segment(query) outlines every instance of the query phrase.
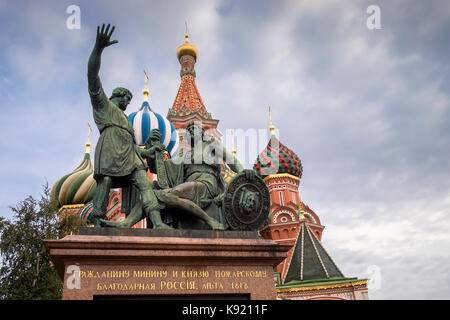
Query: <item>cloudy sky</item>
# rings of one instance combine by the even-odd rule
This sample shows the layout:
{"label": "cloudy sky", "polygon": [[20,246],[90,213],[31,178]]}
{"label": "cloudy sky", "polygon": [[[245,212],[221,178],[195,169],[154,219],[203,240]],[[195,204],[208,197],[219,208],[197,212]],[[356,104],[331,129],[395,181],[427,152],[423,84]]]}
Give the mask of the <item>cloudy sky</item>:
{"label": "cloudy sky", "polygon": [[[133,1],[126,5],[123,1],[0,1],[0,182],[0,216],[11,217],[10,208],[29,195],[38,197],[46,180],[51,185],[61,176],[73,170],[81,161],[87,136],[87,122],[93,122],[87,87],[86,64],[95,39],[96,25],[106,22],[116,25],[114,36],[120,42],[104,51],[101,77],[107,93],[117,86],[128,87],[135,95],[127,112],[136,111],[140,105],[144,68],[150,71],[150,103],[154,111],[166,115],[174,100],[180,80],[176,49],[184,40],[185,24],[187,20],[191,42],[200,50],[196,67],[198,88],[209,112],[220,121],[218,130],[237,129],[264,129],[268,127],[267,105],[271,105],[274,125],[278,128],[281,142],[293,149],[302,159],[304,171],[300,187],[300,196],[319,216],[324,226],[323,243],[345,275],[366,278],[378,274],[375,288],[368,293],[372,299],[450,299],[450,107],[449,99],[450,85],[449,58],[450,1],[375,0],[365,1],[298,0],[286,1]],[[72,30],[66,27],[68,5],[78,5],[81,10],[81,28]],[[368,6],[374,4],[380,7],[381,29],[367,29]],[[254,159],[242,159],[249,168]],[[99,133],[93,132],[92,143],[96,142]]]}

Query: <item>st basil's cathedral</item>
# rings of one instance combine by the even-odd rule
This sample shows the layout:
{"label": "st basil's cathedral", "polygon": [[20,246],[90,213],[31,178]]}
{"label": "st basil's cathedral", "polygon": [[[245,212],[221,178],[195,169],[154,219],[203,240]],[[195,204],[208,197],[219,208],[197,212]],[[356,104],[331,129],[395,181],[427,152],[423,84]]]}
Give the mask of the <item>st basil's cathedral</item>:
{"label": "st basil's cathedral", "polygon": [[[345,276],[322,244],[324,227],[317,213],[302,201],[299,191],[300,182],[303,172],[302,162],[295,152],[278,140],[275,133],[275,127],[270,119],[270,139],[265,149],[261,151],[254,163],[253,169],[257,171],[267,185],[270,195],[270,211],[264,226],[258,231],[261,238],[270,239],[278,243],[291,245],[287,258],[274,269],[274,282],[278,299],[307,300],[368,300],[368,280]],[[195,81],[196,77],[195,67],[199,54],[197,48],[189,42],[189,38],[186,33],[184,43],[178,47],[176,54],[181,67],[180,73],[181,81],[172,106],[165,117],[153,110],[149,103],[149,91],[147,87],[147,73],[141,107],[127,117],[134,128],[137,145],[143,146],[153,129],[159,129],[161,136],[160,141],[166,148],[169,157],[174,157],[188,147],[177,130],[185,129],[191,121],[200,121],[204,129],[219,139],[223,138],[217,128],[219,120],[213,118],[206,108]],[[67,215],[76,214],[89,224],[93,221],[92,211],[93,207],[92,200],[97,185],[93,177],[94,170],[90,157],[91,144],[88,137],[85,154],[79,166],[56,181],[51,189],[51,197],[57,201],[59,208],[58,214],[61,221]],[[126,216],[121,211],[122,196],[121,189],[111,190],[107,210],[106,220],[119,221]],[[236,173],[223,164],[222,177],[228,183]],[[146,228],[148,222],[144,218],[132,228]],[[148,178],[152,181],[156,181],[156,176],[148,171]],[[269,164],[272,170],[266,170]],[[275,154],[278,159],[272,159]],[[277,165],[274,171],[273,164]],[[236,154],[235,148],[232,152]]]}

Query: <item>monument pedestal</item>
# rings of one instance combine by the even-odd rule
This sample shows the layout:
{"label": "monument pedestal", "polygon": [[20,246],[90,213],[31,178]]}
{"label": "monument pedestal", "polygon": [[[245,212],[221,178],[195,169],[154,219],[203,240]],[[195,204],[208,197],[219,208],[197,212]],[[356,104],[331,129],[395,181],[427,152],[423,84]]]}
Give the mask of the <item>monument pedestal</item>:
{"label": "monument pedestal", "polygon": [[285,258],[290,246],[280,245],[270,240],[258,239],[256,232],[219,231],[197,230],[174,230],[88,228],[80,230],[80,235],[71,235],[59,240],[44,240],[51,258],[63,282],[63,299],[176,299],[242,299],[261,300],[276,299],[273,268]]}

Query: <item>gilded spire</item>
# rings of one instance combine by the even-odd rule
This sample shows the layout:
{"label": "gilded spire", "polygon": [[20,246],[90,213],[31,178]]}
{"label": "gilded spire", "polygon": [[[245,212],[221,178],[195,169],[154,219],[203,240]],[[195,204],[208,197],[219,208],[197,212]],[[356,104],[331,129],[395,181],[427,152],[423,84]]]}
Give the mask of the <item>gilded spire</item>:
{"label": "gilded spire", "polygon": [[185,43],[188,43],[189,42],[188,39],[189,38],[188,34],[188,30],[187,21],[185,21]]}
{"label": "gilded spire", "polygon": [[305,220],[305,213],[303,209],[301,209],[300,212],[300,221]]}
{"label": "gilded spire", "polygon": [[90,149],[91,145],[90,141],[90,137],[92,130],[92,128],[89,122],[88,123],[88,138],[86,144],[86,152],[84,152],[90,154]]}
{"label": "gilded spire", "polygon": [[232,153],[235,157],[236,156],[237,150],[236,150],[234,142],[235,138],[234,130],[232,130]]}
{"label": "gilded spire", "polygon": [[270,124],[269,129],[272,137],[273,134],[274,136],[275,127],[272,122],[271,109],[270,104],[269,107],[269,122]]}
{"label": "gilded spire", "polygon": [[185,43],[179,46],[177,50],[177,56],[180,61],[181,56],[188,55],[194,57],[194,60],[197,61],[198,55],[198,51],[196,47],[190,43],[189,42],[189,37],[188,33],[187,22],[185,22]]}
{"label": "gilded spire", "polygon": [[[192,44],[188,42],[189,37],[186,29],[185,37],[186,42],[179,46],[177,50],[177,57],[181,67],[180,74],[181,82],[173,104],[168,113],[168,117],[169,121],[175,120],[171,117],[185,117],[197,112],[202,119],[211,119],[211,114],[207,111],[196,84],[195,81],[196,76],[195,65],[198,55],[198,51]],[[177,127],[179,124],[173,124]]]}
{"label": "gilded spire", "polygon": [[143,100],[148,102],[148,94],[149,96],[148,83],[149,77],[146,71],[147,70],[144,70],[145,78],[145,87],[142,92],[144,96],[144,99]]}

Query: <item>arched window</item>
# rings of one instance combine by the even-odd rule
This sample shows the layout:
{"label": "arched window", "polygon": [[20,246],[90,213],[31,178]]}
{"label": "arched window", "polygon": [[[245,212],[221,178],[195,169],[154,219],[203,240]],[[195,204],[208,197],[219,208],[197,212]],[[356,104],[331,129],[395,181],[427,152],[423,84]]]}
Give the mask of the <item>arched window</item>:
{"label": "arched window", "polygon": [[280,234],[279,230],[275,230],[274,233],[274,240],[280,239]]}

